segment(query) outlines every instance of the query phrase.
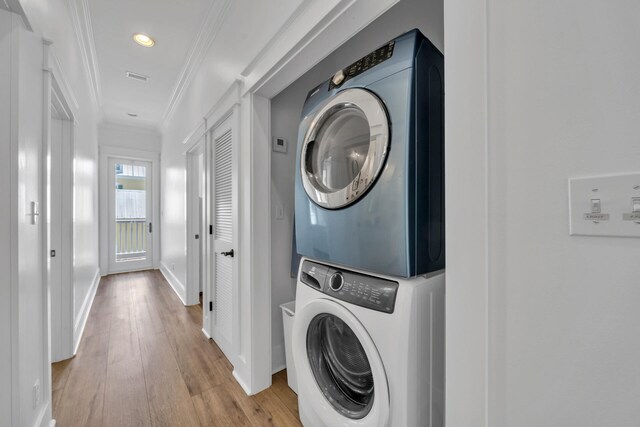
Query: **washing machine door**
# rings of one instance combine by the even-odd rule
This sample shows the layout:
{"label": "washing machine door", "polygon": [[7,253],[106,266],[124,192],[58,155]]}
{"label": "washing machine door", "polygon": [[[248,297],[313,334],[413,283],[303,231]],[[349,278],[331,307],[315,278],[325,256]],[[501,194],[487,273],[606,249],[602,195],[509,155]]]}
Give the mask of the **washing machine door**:
{"label": "washing machine door", "polygon": [[364,327],[352,313],[339,303],[326,299],[316,299],[299,309],[296,315],[292,340],[293,353],[298,380],[301,405],[312,410],[313,414],[302,414],[308,419],[316,418],[324,426],[384,426],[388,424],[390,402],[387,380],[383,364],[375,345]]}
{"label": "washing machine door", "polygon": [[355,202],[367,192],[381,172],[387,156],[390,138],[388,117],[383,103],[376,95],[364,89],[352,88],[340,92],[330,99],[315,115],[305,135],[301,152],[301,173],[303,185],[308,196],[317,204],[328,209],[338,209]]}

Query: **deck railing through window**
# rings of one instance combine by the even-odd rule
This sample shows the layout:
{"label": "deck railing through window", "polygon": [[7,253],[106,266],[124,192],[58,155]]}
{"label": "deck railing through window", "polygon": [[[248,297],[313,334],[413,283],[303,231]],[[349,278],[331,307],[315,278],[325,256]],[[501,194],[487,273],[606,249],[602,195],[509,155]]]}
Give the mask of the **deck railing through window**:
{"label": "deck railing through window", "polygon": [[128,218],[124,219],[116,219],[116,260],[124,260],[142,258],[146,257],[146,242],[147,240],[146,219],[137,219]]}

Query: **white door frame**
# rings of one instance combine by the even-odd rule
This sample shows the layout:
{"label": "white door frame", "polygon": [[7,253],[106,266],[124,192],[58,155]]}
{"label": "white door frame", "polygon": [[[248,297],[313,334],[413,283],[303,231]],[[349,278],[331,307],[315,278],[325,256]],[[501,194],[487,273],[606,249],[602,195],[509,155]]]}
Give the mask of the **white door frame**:
{"label": "white door frame", "polygon": [[[496,380],[492,373],[492,354],[490,328],[491,321],[495,320],[490,308],[499,300],[492,294],[491,247],[491,218],[489,214],[490,190],[490,160],[492,152],[488,121],[491,106],[489,99],[490,71],[488,67],[489,0],[454,0],[445,3],[444,14],[445,61],[445,138],[445,194],[457,196],[446,198],[446,306],[446,415],[447,425],[471,425],[482,427],[501,424],[493,418],[504,408],[496,408],[495,396],[491,392],[492,382]],[[468,215],[466,211],[468,205],[475,206],[474,215]],[[454,171],[465,171],[464,176],[457,176]]]}
{"label": "white door frame", "polygon": [[232,132],[233,166],[234,174],[233,191],[235,199],[233,216],[235,225],[233,232],[234,249],[235,255],[233,259],[233,295],[232,341],[226,346],[225,353],[235,370],[236,365],[242,361],[242,356],[240,352],[242,335],[240,333],[241,326],[240,307],[240,263],[245,255],[240,239],[239,204],[240,198],[239,177],[242,172],[239,161],[240,141],[240,124],[239,84],[234,84],[234,90],[229,91],[220,104],[206,116],[204,127],[206,139],[205,148],[205,237],[204,254],[205,266],[204,270],[203,309],[203,331],[206,335],[215,339],[215,317],[211,309],[215,306],[215,281],[214,260],[215,254],[213,230],[215,226],[213,147],[214,142],[213,135],[218,128],[228,120]]}
{"label": "white door frame", "polygon": [[160,258],[160,194],[160,154],[154,152],[101,145],[99,149],[99,176],[100,234],[100,269],[103,275],[122,272],[118,270],[110,270],[109,261],[109,193],[112,189],[109,180],[109,159],[114,158],[120,158],[152,162],[152,198],[151,221],[153,225],[152,253],[153,259],[153,264],[151,268],[155,269],[159,268]]}
{"label": "white door frame", "polygon": [[138,259],[134,258],[125,262],[118,263],[116,252],[116,239],[115,239],[117,219],[115,209],[117,201],[113,185],[109,190],[108,197],[109,205],[107,214],[109,215],[109,271],[117,273],[152,269],[154,262],[153,255],[154,229],[153,215],[149,216],[153,209],[153,187],[154,179],[152,171],[153,165],[151,161],[119,157],[109,157],[108,162],[108,179],[112,186],[116,181],[115,167],[117,163],[131,163],[133,166],[142,164],[145,168],[145,190],[146,220],[147,224],[142,231],[147,241],[145,255],[145,259]]}
{"label": "white door frame", "polygon": [[[236,367],[236,378],[248,394],[253,394],[270,387],[272,378],[271,353],[271,229],[270,216],[264,212],[271,212],[270,184],[271,180],[270,158],[271,154],[270,100],[358,32],[400,0],[378,0],[356,1],[305,1],[296,12],[294,22],[287,22],[266,46],[260,56],[243,71],[241,149],[241,231],[241,243],[244,249],[241,267],[242,332],[242,344],[241,355],[247,363]],[[317,62],[310,62],[308,58],[314,58]]]}
{"label": "white door frame", "polygon": [[[50,188],[51,198],[61,202],[59,232],[60,236],[51,248],[46,244],[52,228],[49,224],[51,219],[48,215],[43,222],[43,233],[45,269],[45,281],[48,287],[50,306],[51,361],[58,361],[70,358],[75,354],[74,343],[73,255],[74,248],[73,201],[74,175],[73,171],[75,130],[75,117],[68,99],[74,99],[73,94],[69,92],[64,77],[50,48],[46,42],[45,58],[49,66],[45,64],[44,85],[44,105],[43,130],[44,152],[52,160],[52,125],[53,115],[57,115],[63,127],[64,136],[61,138],[59,150],[59,162],[49,164],[51,169],[60,168],[61,184],[59,189],[50,185],[48,173],[43,173],[43,189]],[[50,281],[51,265],[49,261],[60,263],[61,281]],[[45,214],[50,212],[45,193],[42,210]],[[50,250],[56,250],[55,260],[51,257]]]}
{"label": "white door frame", "polygon": [[[201,209],[199,199],[205,183],[204,176],[199,176],[199,171],[204,175],[206,163],[205,137],[203,136],[186,151],[187,161],[187,262],[187,277],[185,297],[185,305],[194,305],[199,303],[199,289],[200,281],[204,282],[204,270],[202,265],[205,261],[204,254],[204,248],[202,242],[206,241],[206,228],[204,223],[205,217],[203,211],[206,198]],[[201,171],[198,162],[200,154],[205,160]]]}

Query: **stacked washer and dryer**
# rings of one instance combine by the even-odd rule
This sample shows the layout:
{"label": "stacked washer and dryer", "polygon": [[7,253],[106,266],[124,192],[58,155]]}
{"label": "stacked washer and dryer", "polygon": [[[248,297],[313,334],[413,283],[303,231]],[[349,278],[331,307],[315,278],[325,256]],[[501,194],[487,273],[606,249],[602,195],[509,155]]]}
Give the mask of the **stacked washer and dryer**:
{"label": "stacked washer and dryer", "polygon": [[444,120],[443,54],[416,29],[396,38],[340,71],[309,93],[303,108],[298,140],[295,197],[297,251],[303,256],[298,273],[295,317],[291,344],[297,375],[300,417],[305,427],[336,426],[444,426]]}

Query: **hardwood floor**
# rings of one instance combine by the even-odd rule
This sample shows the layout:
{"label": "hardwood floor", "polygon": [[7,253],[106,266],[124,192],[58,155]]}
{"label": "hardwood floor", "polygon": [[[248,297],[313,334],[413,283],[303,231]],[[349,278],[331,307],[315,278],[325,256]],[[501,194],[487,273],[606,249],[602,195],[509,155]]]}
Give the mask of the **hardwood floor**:
{"label": "hardwood floor", "polygon": [[184,307],[158,270],[106,276],[101,280],[77,355],[72,359],[52,364],[53,413],[57,427],[196,426],[300,426],[296,395],[288,388],[285,371],[274,375],[272,387],[255,396],[247,396],[232,376],[232,366],[218,347],[201,333],[202,315],[200,306]]}

